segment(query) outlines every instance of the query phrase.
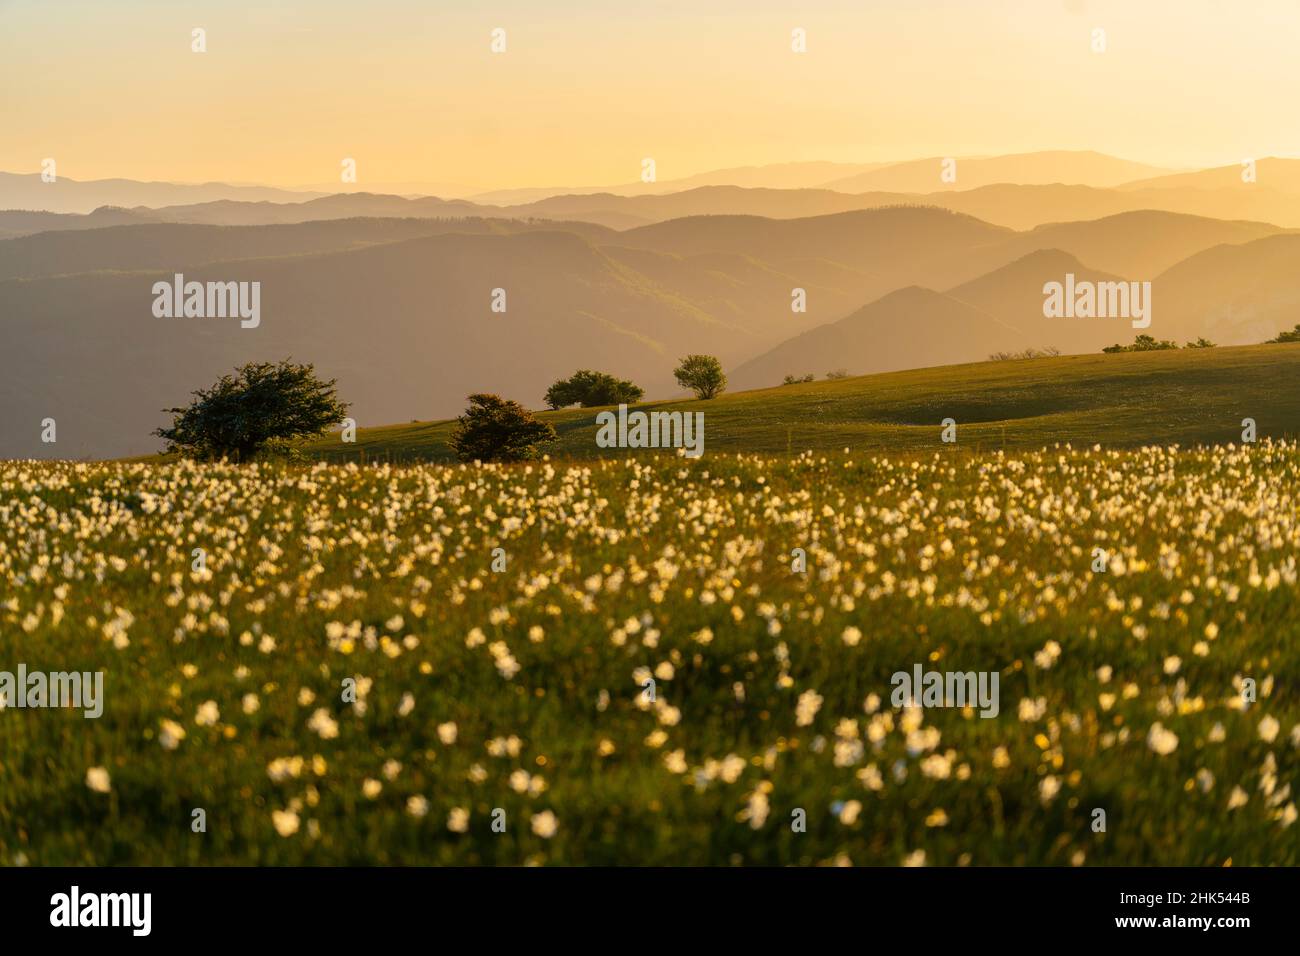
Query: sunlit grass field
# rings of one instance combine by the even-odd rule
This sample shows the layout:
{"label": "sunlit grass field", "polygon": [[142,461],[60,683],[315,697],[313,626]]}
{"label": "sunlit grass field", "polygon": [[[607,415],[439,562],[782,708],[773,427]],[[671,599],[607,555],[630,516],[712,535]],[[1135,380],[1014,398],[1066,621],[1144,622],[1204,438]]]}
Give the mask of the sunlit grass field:
{"label": "sunlit grass field", "polygon": [[[1300,765],[1300,600],[1296,593],[1300,460],[1295,444],[1118,450],[1050,446],[1039,451],[969,454],[936,443],[926,453],[889,457],[860,450],[773,457],[717,453],[507,466],[259,466],[0,462],[0,670],[104,670],[106,700],[99,720],[58,708],[0,710],[0,864],[416,864],[1295,865],[1300,859],[1294,788]],[[919,664],[928,670],[998,672],[1001,712],[894,705],[890,676]]]}
{"label": "sunlit grass field", "polygon": [[[644,402],[637,409],[705,413],[705,452],[796,454],[807,450],[836,451],[846,446],[878,453],[926,453],[936,444],[943,418],[957,422],[960,447],[970,451],[1033,450],[1063,441],[1079,446],[1137,447],[1146,444],[1218,444],[1241,441],[1242,419],[1253,418],[1261,437],[1300,439],[1300,343],[1242,347],[1065,356],[927,368],[739,392],[727,392],[709,401],[681,400]],[[332,462],[455,462],[449,445],[452,421],[429,421],[395,424],[370,422],[361,417],[355,442],[344,443],[337,432],[310,445],[309,455]],[[596,409],[572,408],[540,414],[560,435],[551,456],[565,460],[621,456],[625,451],[596,447]],[[530,395],[505,394],[530,406]]]}

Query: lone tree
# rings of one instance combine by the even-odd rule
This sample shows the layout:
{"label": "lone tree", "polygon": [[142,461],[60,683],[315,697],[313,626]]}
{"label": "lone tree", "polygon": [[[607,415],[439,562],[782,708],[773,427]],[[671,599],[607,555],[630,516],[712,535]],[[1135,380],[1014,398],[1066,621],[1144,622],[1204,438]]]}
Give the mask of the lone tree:
{"label": "lone tree", "polygon": [[539,456],[538,446],[556,441],[559,436],[550,424],[537,419],[518,403],[492,394],[476,393],[468,397],[471,406],[457,419],[449,443],[460,461],[508,462],[530,460]]}
{"label": "lone tree", "polygon": [[692,354],[682,359],[674,374],[679,385],[694,392],[699,399],[711,399],[725,390],[727,379],[717,358],[708,355]]}
{"label": "lone tree", "polygon": [[583,407],[623,404],[632,404],[640,401],[644,394],[644,390],[630,381],[622,380],[606,373],[588,370],[579,370],[569,378],[556,381],[546,392],[545,401],[552,410],[577,404]]}
{"label": "lone tree", "polygon": [[313,364],[299,365],[286,359],[278,363],[247,363],[208,388],[191,393],[197,398],[186,407],[163,409],[174,416],[172,426],[153,432],[167,441],[167,451],[205,459],[229,458],[244,463],[273,443],[291,443],[322,434],[328,427],[344,420],[348,406],[337,398],[335,380],[324,381],[316,376]]}

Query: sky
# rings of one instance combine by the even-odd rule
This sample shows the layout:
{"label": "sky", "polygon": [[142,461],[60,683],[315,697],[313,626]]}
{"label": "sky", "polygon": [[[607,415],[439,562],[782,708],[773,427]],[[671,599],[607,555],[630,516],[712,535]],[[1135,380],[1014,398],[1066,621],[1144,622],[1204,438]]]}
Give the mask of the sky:
{"label": "sky", "polygon": [[[448,183],[476,189],[636,182],[644,158],[654,158],[659,181],[724,167],[808,160],[867,162],[1085,148],[1180,169],[1239,163],[1242,157],[1299,156],[1300,2],[1289,0],[680,0],[0,0],[0,171],[39,172],[43,158],[56,158],[60,176],[309,185],[338,182],[343,158],[355,159],[358,183]],[[193,29],[206,30],[206,53],[191,52]],[[505,29],[506,52],[491,52],[493,29]],[[795,28],[806,31],[806,53],[791,50]],[[1105,52],[1093,50],[1096,29],[1105,30]]]}

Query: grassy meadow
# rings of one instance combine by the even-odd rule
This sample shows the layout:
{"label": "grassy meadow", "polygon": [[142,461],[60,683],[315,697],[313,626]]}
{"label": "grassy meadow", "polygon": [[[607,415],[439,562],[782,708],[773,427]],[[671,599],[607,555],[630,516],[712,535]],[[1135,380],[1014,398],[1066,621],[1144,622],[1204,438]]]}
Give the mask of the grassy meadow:
{"label": "grassy meadow", "polygon": [[[959,446],[970,451],[1036,449],[1063,441],[1079,446],[1133,447],[1148,444],[1217,444],[1241,441],[1242,418],[1255,418],[1260,436],[1300,439],[1300,343],[1139,353],[1078,355],[937,367],[724,394],[710,401],[680,400],[641,403],[636,409],[705,412],[705,452],[797,454],[806,450],[829,451],[845,447],[878,452],[927,452],[936,445],[941,420],[951,416],[958,424]],[[325,461],[455,462],[447,443],[453,422],[436,421],[368,427],[360,420],[355,443],[343,443],[336,433],[309,446],[309,453]],[[560,440],[549,449],[553,458],[619,457],[628,451],[595,447],[595,409],[573,408],[538,415],[555,427]]]}
{"label": "grassy meadow", "polygon": [[[825,428],[799,434],[799,445],[921,425],[833,424],[854,380],[716,400],[704,457],[642,456],[504,466],[0,462],[0,669],[104,671],[104,713],[9,708],[0,714],[0,864],[470,864],[1243,865],[1300,863],[1294,787],[1300,766],[1300,605],[1295,554],[1300,538],[1300,451],[1288,441],[1234,447],[1097,449],[1047,442],[1041,450],[971,453],[937,443],[903,454],[844,447],[807,454],[734,454],[718,448],[759,426],[773,395],[789,396],[788,422],[817,406]],[[1001,711],[895,705],[890,676],[922,664],[927,670],[997,672]],[[1073,360],[1052,360],[1033,390],[1000,389],[999,415],[1075,417],[1080,435],[1099,423],[1065,397],[1095,395],[1096,384],[1052,385]],[[962,414],[960,370],[934,373],[933,396],[872,384],[881,404],[925,422]],[[1133,357],[1126,418],[1137,429],[1164,368],[1204,356],[1105,357],[1122,371]],[[1281,415],[1295,395],[1276,388],[1270,365],[1221,417]],[[1164,428],[1206,427],[1206,405],[1190,392],[1184,404],[1159,403]],[[1300,349],[1275,350],[1291,377]],[[996,379],[1014,362],[966,371]],[[986,388],[964,411],[995,401]],[[938,402],[940,380],[958,383]]]}

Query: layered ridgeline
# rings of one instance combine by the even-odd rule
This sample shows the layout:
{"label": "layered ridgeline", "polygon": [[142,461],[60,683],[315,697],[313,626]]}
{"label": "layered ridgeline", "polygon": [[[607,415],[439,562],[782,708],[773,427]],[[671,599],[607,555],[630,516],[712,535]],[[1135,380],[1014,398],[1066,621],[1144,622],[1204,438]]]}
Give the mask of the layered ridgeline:
{"label": "layered ridgeline", "polygon": [[940,176],[941,158],[900,162],[844,163],[814,161],[727,168],[653,182],[639,181],[617,185],[536,187],[482,192],[442,183],[359,183],[341,190],[338,184],[290,189],[220,183],[141,182],[122,178],[86,181],[70,178],[47,162],[39,173],[0,172],[0,209],[39,210],[62,213],[88,213],[100,206],[146,207],[191,206],[219,203],[294,204],[342,192],[388,193],[394,199],[400,196],[423,199],[449,198],[499,206],[523,205],[556,196],[597,195],[624,197],[651,196],[713,186],[795,190],[819,188],[848,192],[885,190],[925,192],[942,187],[967,189],[988,183],[1059,183],[1106,187],[1141,178],[1161,177],[1174,171],[1087,151],[1047,151],[957,160],[959,177]]}
{"label": "layered ridgeline", "polygon": [[1182,174],[1097,154],[1058,151],[989,158],[941,158],[878,164],[792,163],[714,171],[680,179],[618,186],[509,189],[475,195],[428,193],[417,185],[373,184],[347,190],[297,191],[204,184],[137,183],[125,180],[44,182],[39,174],[0,173],[0,239],[57,229],[84,229],[129,222],[180,222],[217,225],[270,225],[350,217],[547,219],[591,222],[620,230],[686,216],[753,215],[771,218],[802,218],[893,205],[926,205],[968,214],[994,224],[1022,230],[1049,223],[1096,219],[1125,212],[1155,210],[1227,220],[1263,221],[1300,228],[1300,160],[1264,158],[1247,170],[1237,165]]}
{"label": "layered ridgeline", "polygon": [[[578,368],[596,368],[636,381],[652,398],[679,395],[671,369],[688,351],[717,355],[739,390],[844,368],[851,375],[981,361],[994,352],[1046,349],[1087,354],[1143,332],[1182,343],[1202,336],[1225,346],[1261,342],[1294,325],[1300,294],[1300,241],[1283,225],[1300,221],[1300,164],[1263,158],[1248,172],[1233,166],[1184,174],[1089,152],[1059,152],[868,164],[796,163],[721,170],[666,182],[435,196],[374,190],[331,193],[223,186],[0,175],[0,212],[0,363],[0,389],[10,413],[0,423],[0,456],[102,457],[152,452],[163,411],[241,362],[292,357],[336,378],[358,421],[403,421],[454,416],[471,392],[495,392],[537,408],[548,385]],[[1130,325],[1126,316],[1044,312],[1044,289],[1123,283],[1145,290],[1151,325]],[[158,310],[152,289],[187,284],[256,290],[260,317],[242,322],[201,307]],[[56,445],[42,441],[47,418],[60,424]]]}
{"label": "layered ridgeline", "polygon": [[[9,413],[0,422],[0,457],[105,457],[150,453],[160,446],[150,433],[168,420],[163,411],[242,362],[292,357],[335,379],[362,424],[447,418],[463,410],[466,394],[489,390],[538,408],[548,385],[580,368],[597,368],[638,382],[652,398],[679,395],[671,369],[688,352],[717,355],[738,389],[776,385],[787,375],[861,374],[984,360],[990,353],[1048,347],[1079,354],[1133,339],[1134,328],[1125,316],[1056,318],[1044,314],[1044,290],[1051,282],[1150,282],[1150,335],[1182,342],[1204,336],[1221,345],[1259,343],[1294,325],[1300,288],[1300,237],[1274,225],[1146,211],[1016,230],[936,207],[891,206],[808,217],[690,216],[619,231],[593,223],[501,218],[357,218],[252,226],[138,222],[85,230],[59,229],[0,241],[0,317],[7,347],[0,351],[0,387]],[[198,310],[161,319],[152,289],[183,282],[258,285],[261,316],[250,324]],[[58,442],[41,441],[46,418],[58,422]]]}

